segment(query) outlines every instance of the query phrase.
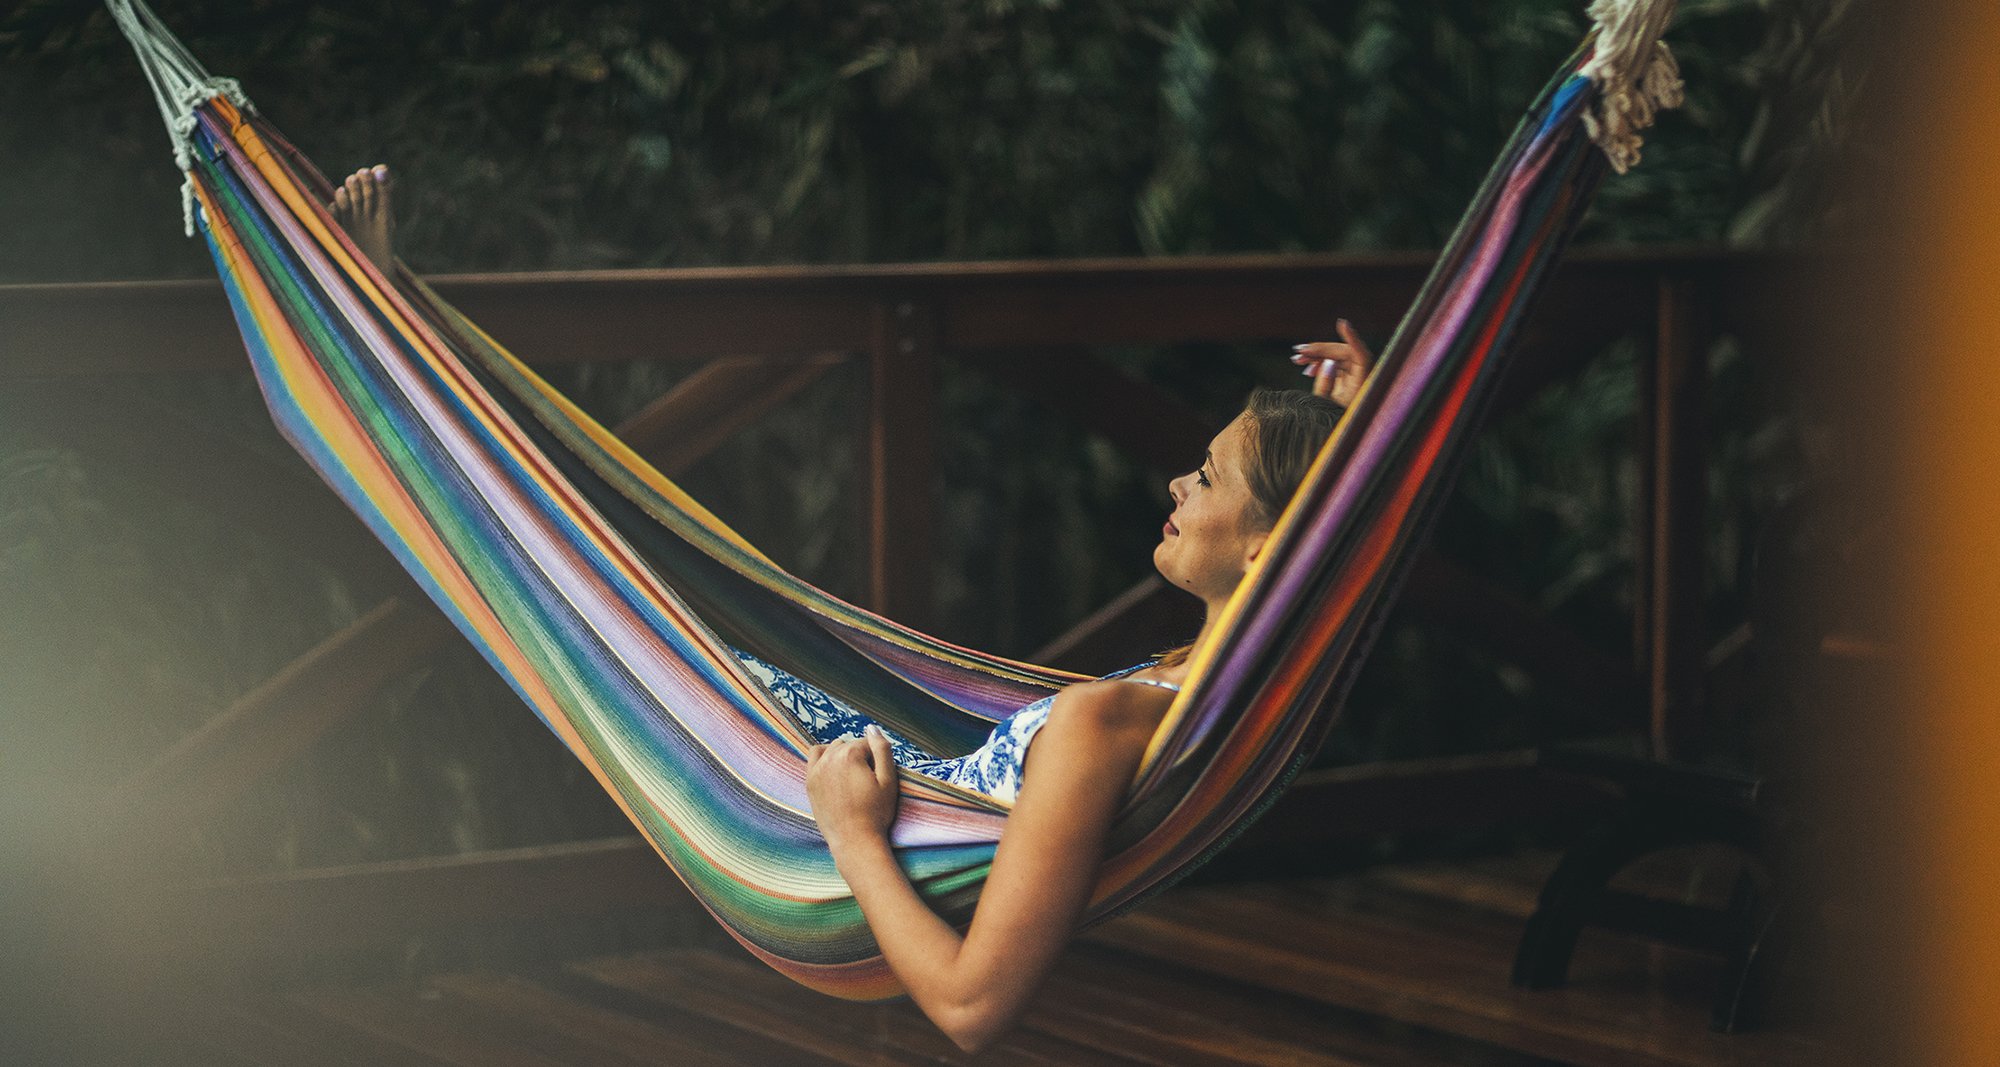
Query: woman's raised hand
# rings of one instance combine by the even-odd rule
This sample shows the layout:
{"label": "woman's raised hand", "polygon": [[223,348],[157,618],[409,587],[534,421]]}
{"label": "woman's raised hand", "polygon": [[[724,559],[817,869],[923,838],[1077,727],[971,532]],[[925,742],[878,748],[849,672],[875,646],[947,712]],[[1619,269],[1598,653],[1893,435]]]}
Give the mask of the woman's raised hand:
{"label": "woman's raised hand", "polygon": [[885,836],[895,816],[899,795],[898,777],[887,736],[872,724],[861,739],[846,739],[810,748],[805,782],[814,817],[827,841],[866,835]]}
{"label": "woman's raised hand", "polygon": [[1374,363],[1373,354],[1360,339],[1347,320],[1342,319],[1336,324],[1343,341],[1306,343],[1295,346],[1292,361],[1303,366],[1305,374],[1314,378],[1313,391],[1344,407],[1352,404]]}

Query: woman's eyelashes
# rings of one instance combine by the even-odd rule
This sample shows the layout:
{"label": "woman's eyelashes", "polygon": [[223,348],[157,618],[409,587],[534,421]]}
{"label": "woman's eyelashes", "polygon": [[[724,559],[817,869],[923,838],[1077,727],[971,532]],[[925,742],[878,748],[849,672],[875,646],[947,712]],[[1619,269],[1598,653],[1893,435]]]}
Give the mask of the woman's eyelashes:
{"label": "woman's eyelashes", "polygon": [[1204,468],[1198,468],[1195,472],[1197,479],[1198,485],[1205,488],[1211,486],[1210,480]]}

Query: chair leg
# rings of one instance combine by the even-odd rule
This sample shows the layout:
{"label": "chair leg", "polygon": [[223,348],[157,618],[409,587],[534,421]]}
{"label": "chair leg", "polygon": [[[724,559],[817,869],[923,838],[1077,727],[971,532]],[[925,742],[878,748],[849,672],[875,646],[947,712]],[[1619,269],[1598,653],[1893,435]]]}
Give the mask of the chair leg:
{"label": "chair leg", "polygon": [[1772,976],[1785,947],[1779,905],[1764,898],[1747,868],[1737,876],[1728,911],[1733,932],[1733,946],[1719,982],[1709,1029],[1719,1033],[1736,1033],[1758,1026]]}
{"label": "chair leg", "polygon": [[1595,826],[1566,853],[1541,890],[1536,910],[1526,922],[1513,966],[1512,985],[1536,990],[1557,988],[1565,984],[1571,959],[1582,930],[1594,920],[1610,879],[1637,858],[1689,838],[1686,828],[1654,814],[1641,805],[1627,805]]}

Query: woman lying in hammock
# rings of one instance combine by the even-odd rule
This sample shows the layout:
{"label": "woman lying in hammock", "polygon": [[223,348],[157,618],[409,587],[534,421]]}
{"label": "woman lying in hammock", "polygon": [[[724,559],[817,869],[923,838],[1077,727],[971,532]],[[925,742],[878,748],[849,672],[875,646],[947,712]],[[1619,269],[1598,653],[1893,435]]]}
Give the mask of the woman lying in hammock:
{"label": "woman lying in hammock", "polygon": [[[1142,757],[1188,670],[1185,648],[1147,665],[1065,689],[1004,719],[981,749],[954,760],[932,760],[868,724],[859,739],[836,740],[813,748],[805,782],[819,826],[890,967],[920,1008],[963,1049],[978,1050],[1013,1024],[1078,927],[1105,851],[1106,837]],[[1343,322],[1344,343],[1302,345],[1296,358],[1317,370],[1314,393],[1263,391],[1213,440],[1200,466],[1169,483],[1174,507],[1152,556],[1159,573],[1206,604],[1205,634],[1255,558],[1279,516],[1367,371],[1370,357]],[[1014,802],[971,924],[962,935],[928,908],[894,859],[887,834],[898,807],[898,765]]]}
{"label": "woman lying in hammock", "polygon": [[[1077,929],[1105,853],[1106,837],[1145,751],[1188,671],[1185,648],[1140,667],[1066,688],[1002,721],[984,747],[955,760],[929,760],[869,724],[861,737],[814,747],[805,780],[816,820],[888,963],[918,1006],[963,1049],[977,1050],[1012,1025]],[[1316,393],[1263,391],[1213,440],[1200,466],[1168,484],[1174,506],[1152,555],[1159,573],[1206,604],[1205,637],[1339,418],[1334,396],[1350,400],[1368,365],[1368,354],[1342,324],[1347,343],[1302,345],[1299,358],[1340,369],[1316,376]],[[898,803],[897,764],[1014,802],[972,921],[963,936],[929,909],[898,866],[887,837]]]}
{"label": "woman lying in hammock", "polygon": [[[805,784],[817,822],[890,967],[920,1008],[960,1047],[976,1051],[1012,1025],[1077,928],[1104,855],[1106,837],[1145,751],[1188,671],[1186,647],[1135,668],[1064,689],[1004,719],[981,748],[958,758],[938,759],[871,723],[851,707],[777,668],[739,651],[744,667],[822,743],[811,748]],[[1152,558],[1161,575],[1206,604],[1205,637],[1368,372],[1373,358],[1344,321],[1343,342],[1299,345],[1293,359],[1315,378],[1313,393],[1260,390],[1212,442],[1199,467],[1169,483],[1173,507]],[[899,766],[1014,803],[971,924],[962,935],[929,909],[898,865],[888,840],[898,801]],[[330,207],[365,254],[387,273],[394,263],[387,169],[379,166],[347,177]]]}

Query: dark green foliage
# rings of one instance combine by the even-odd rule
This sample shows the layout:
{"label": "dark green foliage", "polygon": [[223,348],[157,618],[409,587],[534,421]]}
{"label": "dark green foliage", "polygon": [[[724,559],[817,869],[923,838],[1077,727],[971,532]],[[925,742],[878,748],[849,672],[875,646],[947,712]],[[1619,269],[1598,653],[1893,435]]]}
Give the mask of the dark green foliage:
{"label": "dark green foliage", "polygon": [[[403,178],[404,249],[423,269],[442,270],[1059,256],[1281,249],[1435,247],[1448,231],[1523,105],[1581,33],[1580,4],[1564,0],[1303,2],[876,4],[847,8],[749,3],[535,5],[479,0],[444,5],[229,3],[171,3],[161,12],[212,70],[229,73],[312,156],[334,172],[386,159]],[[35,161],[0,174],[11,239],[0,247],[0,279],[202,275],[208,264],[178,238],[164,138],[126,47],[95,2],[31,0],[0,28],[0,86],[8,100],[35,100],[0,119],[9,159]],[[1749,170],[1737,162],[1753,123],[1764,145],[1795,119],[1799,95],[1753,64],[1767,16],[1750,0],[1690,4],[1674,34],[1692,99],[1653,139],[1645,167],[1611,187],[1586,239],[1682,240],[1721,237],[1743,205],[1784,186],[1813,153],[1764,149]],[[1802,65],[1797,25],[1774,26],[1773,62]]]}
{"label": "dark green foliage", "polygon": [[[1247,0],[808,4],[729,0],[705,4],[187,0],[160,11],[211,69],[240,79],[254,102],[330,172],[386,160],[397,172],[404,253],[420,270],[446,271],[1437,247],[1528,100],[1581,33],[1583,0]],[[395,585],[217,519],[205,496],[80,449],[96,420],[124,417],[91,383],[67,383],[73,420],[25,420],[48,394],[0,396],[0,728],[7,752],[38,752],[55,778],[89,765],[114,781]],[[462,652],[437,663],[191,840],[220,868],[322,863],[515,844],[608,831],[619,817],[484,667]],[[1845,0],[1689,1],[1673,36],[1691,98],[1650,137],[1642,167],[1607,184],[1582,241],[1780,240],[1837,225],[1819,179],[1866,66],[1838,46],[1859,18]],[[946,365],[939,596],[947,636],[1012,654],[1026,652],[1142,574],[1165,498],[1161,480],[1022,398]],[[209,275],[209,259],[182,235],[168,143],[128,48],[91,0],[26,0],[0,27],[0,282]],[[1513,416],[1482,440],[1438,535],[1445,550],[1623,654],[1632,576],[1634,347],[1625,345]],[[854,375],[825,380],[689,476],[689,487],[781,560],[839,593],[856,591]],[[1487,748],[1624,725],[1606,709],[1568,705],[1461,639],[1398,620],[1364,680],[1332,755],[1351,760]],[[1720,631],[1741,607],[1745,544],[1790,466],[1782,399],[1756,387],[1758,354],[1730,348],[1717,360],[1713,610]],[[1199,403],[1221,424],[1251,383],[1287,381],[1279,353],[1188,348],[1103,354]],[[284,457],[245,376],[163,385],[153,396],[241,447]],[[666,370],[587,367],[559,383],[611,419],[671,384]]]}

